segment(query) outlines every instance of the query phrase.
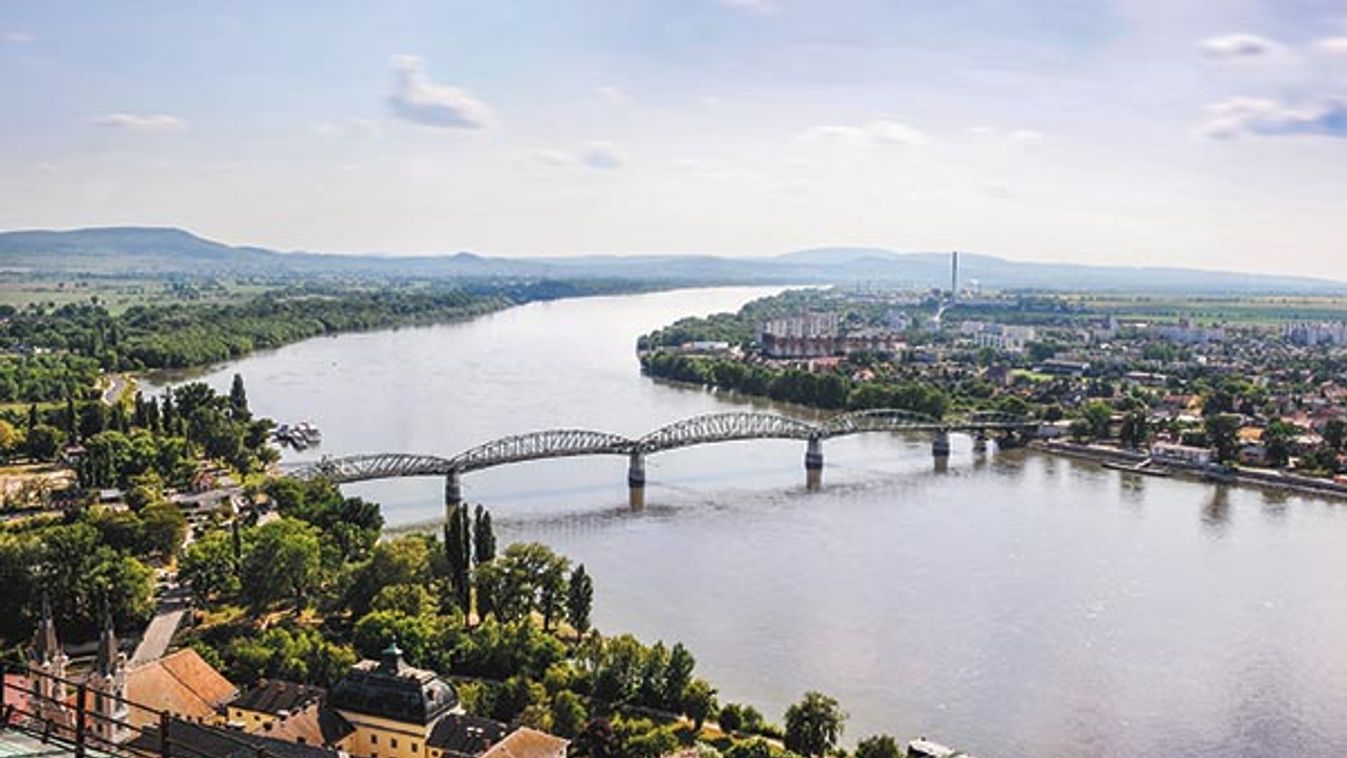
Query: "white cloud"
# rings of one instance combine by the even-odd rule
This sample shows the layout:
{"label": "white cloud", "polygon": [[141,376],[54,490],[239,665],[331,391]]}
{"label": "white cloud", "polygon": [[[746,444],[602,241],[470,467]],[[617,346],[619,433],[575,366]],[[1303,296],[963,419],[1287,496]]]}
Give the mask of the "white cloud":
{"label": "white cloud", "polygon": [[616,145],[607,141],[592,141],[575,150],[539,149],[529,152],[525,157],[528,162],[549,167],[575,167],[580,166],[601,170],[612,170],[622,167],[626,162],[624,155]]}
{"label": "white cloud", "polygon": [[862,125],[821,125],[810,128],[798,134],[795,138],[797,142],[810,145],[825,144],[840,144],[854,147],[867,148],[885,145],[922,145],[928,140],[920,130],[905,124],[887,120],[878,120]]}
{"label": "white cloud", "polygon": [[494,123],[495,117],[492,108],[464,89],[432,82],[426,74],[424,60],[417,56],[401,55],[393,57],[394,87],[387,99],[391,112],[397,117],[423,125],[438,128],[481,129]]}
{"label": "white cloud", "polygon": [[186,122],[176,116],[160,114],[109,113],[92,119],[95,125],[115,128],[128,129],[136,131],[157,132],[179,131],[187,127]]}
{"label": "white cloud", "polygon": [[1208,57],[1220,59],[1246,59],[1267,57],[1279,51],[1281,47],[1277,42],[1258,35],[1246,33],[1232,33],[1208,38],[1201,41],[1198,46],[1200,51]]}
{"label": "white cloud", "polygon": [[995,140],[1027,147],[1036,147],[1044,141],[1045,135],[1040,131],[1029,128],[1018,128],[1006,130],[994,126],[982,125],[969,128],[967,132],[969,136],[981,140]]}
{"label": "white cloud", "polygon": [[721,5],[730,9],[746,13],[757,15],[769,15],[776,12],[779,6],[776,0],[719,0]]}
{"label": "white cloud", "polygon": [[1315,49],[1322,52],[1334,55],[1342,55],[1347,56],[1347,36],[1337,36],[1317,40],[1314,44]]}
{"label": "white cloud", "polygon": [[324,137],[337,137],[352,136],[373,139],[381,137],[383,130],[379,122],[373,119],[365,118],[351,118],[338,122],[325,122],[317,124],[313,127],[313,131],[316,135]]}
{"label": "white cloud", "polygon": [[601,98],[613,103],[625,103],[629,99],[628,94],[622,87],[615,85],[605,85],[596,88],[595,93]]}
{"label": "white cloud", "polygon": [[609,170],[618,168],[625,164],[625,159],[616,146],[609,142],[603,141],[595,141],[587,144],[579,153],[579,160],[585,165],[596,169]]}
{"label": "white cloud", "polygon": [[1209,119],[1199,127],[1199,134],[1214,139],[1233,139],[1242,135],[1273,136],[1315,135],[1347,138],[1347,99],[1327,99],[1316,105],[1303,108],[1293,108],[1269,99],[1234,97],[1208,106]]}
{"label": "white cloud", "polygon": [[0,44],[24,44],[34,41],[34,36],[26,32],[16,31],[9,31],[7,32],[0,32]]}
{"label": "white cloud", "polygon": [[538,149],[527,154],[526,159],[530,162],[553,167],[572,166],[576,164],[576,157],[572,154],[561,150],[547,149]]}

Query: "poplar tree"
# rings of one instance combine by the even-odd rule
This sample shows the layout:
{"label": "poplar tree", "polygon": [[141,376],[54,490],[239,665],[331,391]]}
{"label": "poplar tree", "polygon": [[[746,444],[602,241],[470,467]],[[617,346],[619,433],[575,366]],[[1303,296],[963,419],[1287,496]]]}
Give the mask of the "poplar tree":
{"label": "poplar tree", "polygon": [[467,506],[455,505],[450,510],[444,530],[446,556],[449,567],[451,587],[457,603],[466,615],[470,612],[471,594],[471,527]]}
{"label": "poplar tree", "polygon": [[479,566],[493,559],[496,553],[496,541],[489,511],[479,504],[475,510],[475,517],[473,527],[474,557],[474,565]]}
{"label": "poplar tree", "polygon": [[578,636],[582,637],[589,631],[593,597],[593,585],[592,580],[588,575],[583,564],[579,564],[573,572],[570,578],[566,609],[568,622],[576,631]]}
{"label": "poplar tree", "polygon": [[235,421],[245,421],[252,418],[242,375],[237,373],[233,377],[229,398],[231,413]]}

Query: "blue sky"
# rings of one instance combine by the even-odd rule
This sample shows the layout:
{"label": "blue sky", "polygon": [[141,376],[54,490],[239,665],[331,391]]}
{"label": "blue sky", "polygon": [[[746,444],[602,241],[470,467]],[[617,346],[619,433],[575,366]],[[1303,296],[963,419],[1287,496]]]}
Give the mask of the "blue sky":
{"label": "blue sky", "polygon": [[598,252],[700,252],[766,254],[819,245],[877,245],[901,250],[964,249],[1024,259],[1187,265],[1347,276],[1347,8],[1340,0],[1210,1],[945,2],[760,0],[610,0],[606,2],[78,2],[0,0],[0,228],[141,224],[182,226],[226,242],[312,250],[550,255]]}

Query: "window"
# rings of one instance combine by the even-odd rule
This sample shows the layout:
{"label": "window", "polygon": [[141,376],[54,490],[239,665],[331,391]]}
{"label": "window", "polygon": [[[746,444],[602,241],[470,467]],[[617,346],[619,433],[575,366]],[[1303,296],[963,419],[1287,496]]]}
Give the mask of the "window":
{"label": "window", "polygon": [[410,745],[410,749],[412,753],[418,753],[418,743],[412,742]]}
{"label": "window", "polygon": [[395,749],[396,747],[397,749],[398,744],[397,737],[396,739],[395,737],[390,739],[390,747]]}
{"label": "window", "polygon": [[370,744],[374,745],[378,745],[378,734],[370,734]]}

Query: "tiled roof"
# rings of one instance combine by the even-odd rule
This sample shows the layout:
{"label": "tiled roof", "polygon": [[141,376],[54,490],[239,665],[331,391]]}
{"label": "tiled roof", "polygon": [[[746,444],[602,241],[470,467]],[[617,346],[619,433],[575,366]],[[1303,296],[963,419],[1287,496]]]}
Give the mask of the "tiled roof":
{"label": "tiled roof", "polygon": [[355,727],[334,710],[321,703],[315,702],[300,710],[275,722],[260,734],[287,741],[311,745],[334,746],[355,731]]}
{"label": "tiled roof", "polygon": [[509,731],[509,727],[503,723],[489,719],[469,715],[449,714],[436,722],[426,742],[428,746],[440,749],[452,756],[478,756],[503,739]]}
{"label": "tiled roof", "polygon": [[139,706],[130,708],[130,720],[134,726],[142,726],[157,722],[157,716],[145,709],[148,708],[191,719],[207,719],[215,716],[220,709],[237,695],[237,687],[207,663],[195,650],[184,648],[160,659],[131,668],[127,673],[127,700]]}
{"label": "tiled roof", "polygon": [[528,727],[522,727],[511,733],[485,753],[481,758],[564,758],[569,741]]}
{"label": "tiled roof", "polygon": [[278,680],[268,680],[264,679],[231,702],[228,706],[267,714],[278,715],[282,712],[291,713],[300,710],[322,698],[325,692],[322,688]]}
{"label": "tiled roof", "polygon": [[[267,758],[338,758],[343,754],[331,749],[288,742],[266,736],[209,727],[175,719],[169,722],[168,734],[169,754],[172,758],[256,758],[259,748]],[[157,728],[151,728],[127,744],[132,748],[159,756],[160,739]]]}

